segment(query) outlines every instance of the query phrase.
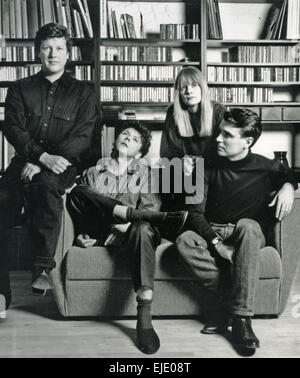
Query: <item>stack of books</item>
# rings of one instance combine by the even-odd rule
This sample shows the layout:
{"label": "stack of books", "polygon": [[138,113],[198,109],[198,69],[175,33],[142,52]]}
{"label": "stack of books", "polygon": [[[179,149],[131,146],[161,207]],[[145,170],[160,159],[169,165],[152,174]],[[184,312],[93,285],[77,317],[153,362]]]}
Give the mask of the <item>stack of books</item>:
{"label": "stack of books", "polygon": [[281,0],[281,7],[275,4],[272,8],[268,18],[267,19],[267,23],[263,37],[267,39],[273,39],[277,40],[284,39],[300,39],[300,0]]}
{"label": "stack of books", "polygon": [[111,46],[100,46],[100,57],[101,61],[119,61],[142,62],[172,62],[172,47],[168,47],[162,46],[163,47],[155,46],[117,46],[119,47]]}
{"label": "stack of books", "polygon": [[192,39],[199,39],[199,25],[197,24],[161,24],[160,27],[160,37],[162,40],[171,39],[181,40]]}
{"label": "stack of books", "polygon": [[43,25],[52,22],[60,23],[68,28],[72,37],[82,38],[86,37],[93,38],[93,30],[87,0],[0,0],[0,33],[6,38],[25,38],[34,38],[37,30]]}
{"label": "stack of books", "polygon": [[207,33],[208,39],[223,39],[222,27],[221,22],[219,7],[218,0],[207,0]]}

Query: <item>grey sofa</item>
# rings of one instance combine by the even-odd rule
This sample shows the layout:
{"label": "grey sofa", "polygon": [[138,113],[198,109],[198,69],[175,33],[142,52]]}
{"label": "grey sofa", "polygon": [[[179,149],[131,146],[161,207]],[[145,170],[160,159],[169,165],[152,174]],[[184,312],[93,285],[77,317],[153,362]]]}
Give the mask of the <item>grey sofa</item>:
{"label": "grey sofa", "polygon": [[[64,206],[63,221],[56,253],[57,266],[52,273],[54,285],[54,294],[59,312],[65,317],[92,316],[130,316],[136,314],[136,305],[126,253],[120,249],[111,251],[104,247],[94,247],[83,249],[72,245],[74,234],[72,219]],[[262,249],[260,257],[260,270],[255,303],[255,315],[279,315],[284,311],[299,264],[300,256],[300,193],[296,193],[295,205],[289,217],[274,228],[276,248],[268,247]],[[161,245],[157,248],[157,263],[153,309],[153,315],[170,315],[174,316],[193,315],[199,315],[207,299],[205,292],[179,259],[175,249],[171,242],[163,240]]]}

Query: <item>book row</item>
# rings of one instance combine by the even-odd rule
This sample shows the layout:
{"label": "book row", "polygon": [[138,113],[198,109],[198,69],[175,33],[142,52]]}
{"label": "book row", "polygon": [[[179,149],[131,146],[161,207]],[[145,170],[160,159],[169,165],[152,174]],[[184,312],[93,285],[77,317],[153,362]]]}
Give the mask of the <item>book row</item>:
{"label": "book row", "polygon": [[220,102],[229,103],[271,103],[273,100],[273,88],[239,87],[232,87],[230,88],[209,88],[211,97],[212,100]]}
{"label": "book row", "polygon": [[101,0],[100,5],[100,28],[101,36],[105,37],[126,39],[135,38],[145,38],[144,31],[144,27],[143,16],[141,12],[136,10],[134,17],[119,4],[109,1],[105,4],[107,0]]}
{"label": "book row", "polygon": [[95,73],[94,68],[88,65],[89,66],[75,66],[74,71],[74,75],[76,79],[81,80],[85,80],[89,81],[94,80],[95,76]]}
{"label": "book row", "polygon": [[158,81],[174,81],[177,75],[182,68],[182,66],[139,66],[129,65],[131,66],[121,65],[108,66],[101,65],[101,80],[132,80],[151,81],[149,80]]}
{"label": "book row", "polygon": [[222,39],[223,37],[221,21],[219,7],[218,1],[216,0],[206,0],[207,2],[207,37],[210,39]]}
{"label": "book row", "polygon": [[208,66],[207,71],[208,76],[207,77],[209,82],[248,82],[246,83],[253,82],[300,82],[300,67],[226,67],[220,67]]}
{"label": "book row", "polygon": [[5,100],[7,93],[7,88],[0,88],[0,101],[1,103],[5,102]]}
{"label": "book row", "polygon": [[43,25],[52,22],[57,22],[67,27],[72,37],[93,37],[93,30],[87,0],[0,0],[0,34],[3,34],[5,38],[34,38],[37,30]]}
{"label": "book row", "polygon": [[230,49],[229,50],[229,62],[254,63],[300,63],[300,45],[288,46],[269,46],[263,45],[259,46],[244,45],[240,46],[236,46]]}
{"label": "book row", "polygon": [[118,47],[108,46],[100,46],[100,61],[120,61],[143,62],[172,62],[172,47],[168,47],[162,46],[163,47],[149,46],[122,46]]}
{"label": "book row", "polygon": [[[1,61],[10,62],[16,62],[23,61],[25,62],[30,61],[34,61],[35,59],[35,53],[34,46],[3,46],[1,47],[0,48],[0,63]],[[71,52],[70,56],[71,60],[82,60],[81,49],[77,46],[73,46],[71,50]]]}
{"label": "book row", "polygon": [[174,99],[174,92],[173,88],[161,87],[101,87],[101,101],[108,102],[143,102],[148,103],[153,102],[157,103],[164,102],[172,102]]}
{"label": "book row", "polygon": [[26,65],[28,66],[14,67],[0,67],[0,81],[13,81],[27,77],[31,75],[33,75],[40,71],[40,66],[38,65]]}
{"label": "book row", "polygon": [[284,0],[283,3],[282,8],[285,13],[287,8],[287,25],[286,38],[289,39],[299,39],[300,37],[300,0]]}
{"label": "book row", "polygon": [[171,39],[180,39],[178,40],[184,39],[182,40],[189,39],[198,39],[200,38],[199,31],[199,25],[197,24],[160,24],[160,37],[162,40]]}

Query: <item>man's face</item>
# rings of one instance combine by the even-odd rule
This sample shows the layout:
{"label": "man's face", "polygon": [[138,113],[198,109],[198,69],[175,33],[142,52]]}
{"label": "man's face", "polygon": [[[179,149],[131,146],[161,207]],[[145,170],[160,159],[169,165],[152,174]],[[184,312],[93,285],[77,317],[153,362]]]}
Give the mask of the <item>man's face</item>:
{"label": "man's face", "polygon": [[250,147],[253,142],[253,137],[243,137],[239,128],[234,127],[232,123],[223,120],[220,127],[221,128],[221,132],[217,139],[216,138],[217,144],[217,151],[219,156],[228,158],[228,159],[233,161],[235,160],[239,160],[246,156]]}
{"label": "man's face", "polygon": [[41,60],[44,73],[49,75],[63,73],[66,63],[69,57],[67,46],[67,42],[64,36],[59,38],[55,37],[54,38],[50,38],[41,42],[39,56]]}
{"label": "man's face", "polygon": [[121,133],[119,135],[115,143],[115,146],[121,156],[125,156],[129,158],[139,158],[141,155],[140,151],[142,147],[141,134],[140,136],[139,132],[132,128],[127,128]]}

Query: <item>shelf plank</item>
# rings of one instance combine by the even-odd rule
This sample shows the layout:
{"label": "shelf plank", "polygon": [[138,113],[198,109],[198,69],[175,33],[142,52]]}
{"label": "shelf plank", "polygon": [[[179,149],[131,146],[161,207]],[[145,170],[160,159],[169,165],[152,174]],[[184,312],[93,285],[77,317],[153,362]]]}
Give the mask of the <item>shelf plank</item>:
{"label": "shelf plank", "polygon": [[215,81],[213,82],[208,82],[209,87],[210,86],[232,86],[255,87],[280,87],[299,86],[300,82],[287,82],[289,83],[281,82],[219,82]]}
{"label": "shelf plank", "polygon": [[270,107],[278,106],[287,107],[300,107],[300,102],[280,102],[262,103],[234,103],[222,102],[223,105],[232,107],[233,106],[243,106],[241,107],[248,106],[252,107],[250,106],[259,107],[257,106]]}
{"label": "shelf plank", "polygon": [[127,85],[139,86],[143,85],[144,86],[152,86],[150,85],[157,86],[173,86],[175,78],[174,80],[170,81],[162,81],[142,80],[101,80],[101,84],[104,86],[118,86],[122,85],[129,86]]}
{"label": "shelf plank", "polygon": [[100,65],[127,65],[144,66],[142,65],[149,66],[176,66],[195,65],[200,65],[200,61],[176,62],[161,62],[155,61],[150,62],[134,61],[102,61],[101,60]]}
{"label": "shelf plank", "polygon": [[[31,65],[41,66],[42,65],[38,62],[34,61],[0,61],[0,67],[8,67],[21,66],[23,67]],[[94,65],[94,62],[92,61],[87,61],[84,60],[80,61],[69,61],[67,64],[67,68],[68,66],[83,65]]]}
{"label": "shelf plank", "polygon": [[179,47],[185,44],[191,44],[193,43],[198,44],[200,41],[200,39],[188,39],[182,40],[174,39],[170,40],[154,39],[119,39],[115,38],[113,39],[105,38],[100,41],[100,45],[107,46],[125,46],[127,45],[132,46],[136,45],[145,46],[164,46]]}
{"label": "shelf plank", "polygon": [[133,106],[131,105],[142,107],[167,107],[171,105],[173,103],[169,102],[160,102],[162,103],[156,102],[158,103],[150,102],[121,102],[113,101],[115,102],[104,101],[100,101],[101,105],[106,106]]}
{"label": "shelf plank", "polygon": [[209,62],[208,61],[207,66],[213,67],[212,66],[220,67],[218,66],[231,67],[300,67],[300,63],[254,63],[248,62],[250,63],[230,62]]}
{"label": "shelf plank", "polygon": [[216,48],[221,47],[225,45],[292,45],[299,44],[300,40],[248,40],[216,40],[208,39],[207,42],[207,46]]}

